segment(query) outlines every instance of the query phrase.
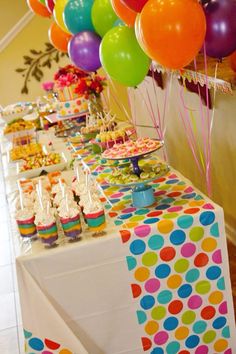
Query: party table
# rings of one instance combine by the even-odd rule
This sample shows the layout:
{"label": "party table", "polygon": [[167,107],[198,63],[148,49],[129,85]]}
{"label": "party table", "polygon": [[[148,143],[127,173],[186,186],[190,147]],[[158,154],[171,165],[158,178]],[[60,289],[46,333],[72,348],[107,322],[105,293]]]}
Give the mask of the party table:
{"label": "party table", "polygon": [[[99,166],[97,157],[81,146],[69,146],[70,152],[82,159],[89,167],[100,183],[102,188],[108,224],[105,237],[93,238],[89,232],[84,232],[82,241],[75,244],[69,244],[62,238],[55,249],[45,250],[39,241],[21,245],[16,262],[19,288],[26,342],[26,353],[95,354],[141,353],[145,351],[154,354],[191,354],[236,353],[235,328],[224,221],[223,210],[195,189],[190,182],[172,168],[168,175],[152,182],[157,203],[147,208],[136,208],[132,206],[130,188],[109,187],[105,182],[106,175],[110,172],[110,168]],[[15,195],[13,178],[6,179],[9,204],[11,206]],[[15,241],[18,237],[15,222],[12,219],[12,233]]]}

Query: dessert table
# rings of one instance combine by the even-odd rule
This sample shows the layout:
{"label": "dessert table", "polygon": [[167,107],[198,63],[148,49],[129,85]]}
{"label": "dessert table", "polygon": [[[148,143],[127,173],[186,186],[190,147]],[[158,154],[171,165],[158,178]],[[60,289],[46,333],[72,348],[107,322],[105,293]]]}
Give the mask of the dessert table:
{"label": "dessert table", "polygon": [[70,156],[82,158],[84,162],[98,179],[102,189],[107,219],[106,235],[95,239],[88,230],[83,233],[82,241],[71,244],[59,237],[58,246],[52,249],[45,249],[39,241],[29,242],[22,242],[19,237],[13,215],[13,202],[16,197],[16,177],[6,170],[6,188],[12,222],[12,234],[17,255],[16,264],[26,344],[26,353],[89,354],[119,354],[123,353],[136,354],[144,352],[155,354],[191,354],[236,353],[235,327],[224,222],[223,210],[193,187],[181,174],[171,168],[167,175],[152,182],[156,203],[150,207],[138,208],[132,207],[130,188],[111,187],[104,181],[111,168],[99,166],[97,157],[84,147],[67,145],[55,138],[55,145],[63,150],[67,149]]}

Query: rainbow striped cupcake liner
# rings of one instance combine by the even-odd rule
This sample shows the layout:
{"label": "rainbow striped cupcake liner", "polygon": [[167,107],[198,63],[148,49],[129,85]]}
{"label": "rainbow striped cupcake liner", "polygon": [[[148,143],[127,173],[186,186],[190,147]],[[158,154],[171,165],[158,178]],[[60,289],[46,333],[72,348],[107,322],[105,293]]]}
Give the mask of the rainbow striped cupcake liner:
{"label": "rainbow striped cupcake liner", "polygon": [[34,216],[30,219],[22,221],[20,220],[16,220],[17,222],[18,227],[21,237],[26,238],[32,238],[37,236],[37,232],[35,223],[34,222],[35,218]]}
{"label": "rainbow striped cupcake liner", "polygon": [[47,245],[53,245],[58,238],[58,231],[56,223],[55,222],[49,225],[37,226],[37,229],[38,235],[42,242]]}
{"label": "rainbow striped cupcake liner", "polygon": [[60,218],[61,223],[65,236],[71,238],[76,238],[82,233],[82,229],[80,220],[80,216],[78,213],[78,215],[72,218]]}
{"label": "rainbow striped cupcake liner", "polygon": [[85,218],[87,222],[87,224],[91,231],[98,232],[99,232],[103,231],[106,226],[105,214],[103,210],[95,213],[93,213],[85,214]]}

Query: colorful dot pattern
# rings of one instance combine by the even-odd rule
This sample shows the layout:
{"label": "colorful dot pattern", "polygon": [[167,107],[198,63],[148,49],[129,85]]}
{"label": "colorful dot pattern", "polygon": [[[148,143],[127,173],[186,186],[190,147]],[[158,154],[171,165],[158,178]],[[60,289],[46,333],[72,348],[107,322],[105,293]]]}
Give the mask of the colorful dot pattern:
{"label": "colorful dot pattern", "polygon": [[49,354],[74,354],[72,351],[64,347],[60,344],[51,340],[47,339],[41,339],[35,336],[30,332],[24,329],[25,349],[25,353],[30,353],[30,354],[34,353]]}
{"label": "colorful dot pattern", "polygon": [[78,153],[91,168],[98,177],[99,182],[112,205],[107,204],[106,208],[115,224],[119,226],[122,241],[128,248],[129,252],[126,257],[128,269],[131,273],[133,278],[131,290],[137,305],[137,319],[143,330],[142,346],[144,350],[152,354],[161,353],[193,353],[197,354],[212,353],[222,353],[227,354],[231,352],[229,317],[233,309],[228,310],[229,303],[227,301],[229,294],[225,288],[222,260],[220,233],[218,218],[220,212],[213,204],[206,200],[176,174],[171,172],[166,176],[151,183],[157,202],[151,207],[139,209],[132,207],[131,192],[128,188],[109,187],[104,181],[111,170],[97,165],[97,156],[84,154],[84,150],[78,149]]}

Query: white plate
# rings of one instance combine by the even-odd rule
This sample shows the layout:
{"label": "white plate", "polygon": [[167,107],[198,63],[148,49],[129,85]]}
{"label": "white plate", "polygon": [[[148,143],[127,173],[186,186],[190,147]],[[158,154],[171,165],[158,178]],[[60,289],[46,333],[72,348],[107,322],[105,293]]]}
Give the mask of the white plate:
{"label": "white plate", "polygon": [[16,119],[20,119],[24,117],[24,116],[28,114],[29,110],[29,108],[25,108],[24,110],[19,113],[10,113],[7,115],[1,114],[1,117],[7,124]]}
{"label": "white plate", "polygon": [[[20,162],[25,159],[12,160],[10,154],[10,150],[11,152],[10,148],[7,152],[7,159],[8,163],[14,164],[15,163]],[[46,146],[42,145],[42,152],[46,153],[48,152]],[[29,157],[33,156],[32,154],[31,156],[27,156]]]}
{"label": "white plate", "polygon": [[40,176],[40,173],[41,175],[42,171],[46,171],[48,173],[56,171],[61,171],[65,168],[67,164],[67,160],[64,154],[65,153],[59,153],[62,162],[61,163],[48,166],[44,166],[39,168],[20,172],[21,166],[22,166],[24,162],[18,162],[16,166],[16,172],[18,177],[21,178],[32,178]]}
{"label": "white plate", "polygon": [[10,141],[14,141],[13,140],[18,138],[23,137],[29,136],[30,137],[34,135],[35,133],[35,128],[34,128],[30,130],[23,130],[16,132],[5,134],[4,133],[4,137]]}

